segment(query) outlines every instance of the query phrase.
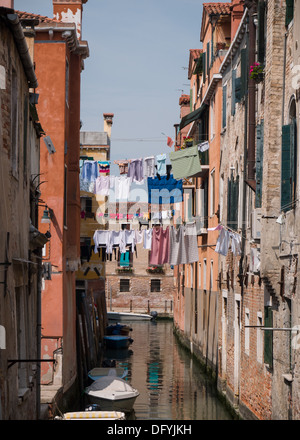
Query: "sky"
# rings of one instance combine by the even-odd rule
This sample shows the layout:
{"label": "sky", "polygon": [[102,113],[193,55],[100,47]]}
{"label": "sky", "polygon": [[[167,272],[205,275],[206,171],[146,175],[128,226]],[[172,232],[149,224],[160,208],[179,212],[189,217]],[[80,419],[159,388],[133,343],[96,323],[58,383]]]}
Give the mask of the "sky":
{"label": "sky", "polygon": [[[85,61],[85,67],[81,76],[81,111],[82,131],[103,131],[103,113],[114,113],[111,140],[111,161],[121,159],[131,159],[166,153],[173,150],[167,146],[167,135],[174,139],[175,130],[173,125],[180,122],[180,114],[179,99],[182,93],[189,94],[190,87],[188,77],[189,49],[201,48],[200,35],[203,2],[199,0],[89,0],[83,7],[82,39],[88,41],[90,56]],[[14,9],[53,17],[52,0],[15,0]]]}

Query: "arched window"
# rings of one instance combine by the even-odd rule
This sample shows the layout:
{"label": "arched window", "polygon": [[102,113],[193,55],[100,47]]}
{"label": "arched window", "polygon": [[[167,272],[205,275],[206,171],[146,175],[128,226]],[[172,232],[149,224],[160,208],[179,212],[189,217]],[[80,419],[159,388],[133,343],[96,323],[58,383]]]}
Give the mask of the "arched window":
{"label": "arched window", "polygon": [[282,126],[282,140],[281,163],[281,210],[286,211],[293,209],[296,200],[297,166],[297,133],[296,110],[296,102],[294,97],[290,100],[289,111],[289,124]]}

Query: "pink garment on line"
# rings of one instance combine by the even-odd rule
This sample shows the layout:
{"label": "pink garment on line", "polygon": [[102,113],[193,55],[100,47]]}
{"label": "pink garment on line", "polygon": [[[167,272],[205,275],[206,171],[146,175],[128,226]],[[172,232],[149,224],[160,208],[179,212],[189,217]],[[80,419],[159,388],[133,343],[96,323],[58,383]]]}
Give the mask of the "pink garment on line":
{"label": "pink garment on line", "polygon": [[152,241],[150,254],[149,265],[161,265],[165,264],[169,262],[169,226],[164,231],[162,227],[156,228],[154,226],[152,234]]}

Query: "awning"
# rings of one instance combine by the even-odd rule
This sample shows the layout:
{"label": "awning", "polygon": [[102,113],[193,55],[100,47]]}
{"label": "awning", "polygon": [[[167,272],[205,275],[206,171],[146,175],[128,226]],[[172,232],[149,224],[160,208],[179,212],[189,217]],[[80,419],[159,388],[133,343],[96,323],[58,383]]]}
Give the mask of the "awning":
{"label": "awning", "polygon": [[191,123],[192,122],[200,118],[207,107],[207,104],[203,103],[199,108],[183,117],[181,120],[179,127],[179,131],[180,130]]}

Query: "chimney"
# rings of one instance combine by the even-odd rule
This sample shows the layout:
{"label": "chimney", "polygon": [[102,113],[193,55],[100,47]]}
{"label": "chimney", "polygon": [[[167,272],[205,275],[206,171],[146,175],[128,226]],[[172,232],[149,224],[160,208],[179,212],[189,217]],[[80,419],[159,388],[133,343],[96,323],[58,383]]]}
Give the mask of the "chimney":
{"label": "chimney", "polygon": [[4,7],[12,9],[14,9],[14,0],[0,0],[0,7]]}
{"label": "chimney", "polygon": [[81,41],[82,31],[82,18],[83,4],[87,3],[88,0],[53,0],[53,15],[54,19],[60,20],[61,22],[70,23],[75,23],[77,32],[77,38]]}
{"label": "chimney", "polygon": [[103,113],[104,121],[104,132],[106,132],[107,133],[110,138],[111,136],[111,126],[112,128],[114,114],[112,113]]}

